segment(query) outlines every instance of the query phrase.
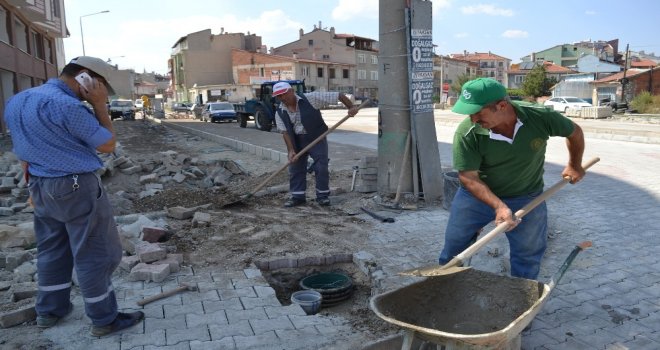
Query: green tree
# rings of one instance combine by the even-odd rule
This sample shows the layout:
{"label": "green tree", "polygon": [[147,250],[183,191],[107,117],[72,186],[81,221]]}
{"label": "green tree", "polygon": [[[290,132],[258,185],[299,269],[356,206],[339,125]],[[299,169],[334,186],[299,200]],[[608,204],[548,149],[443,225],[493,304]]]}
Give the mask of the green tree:
{"label": "green tree", "polygon": [[526,76],[521,87],[525,95],[529,96],[538,97],[542,96],[547,95],[547,88],[548,88],[546,80],[547,80],[545,67],[542,65],[538,65],[533,68]]}
{"label": "green tree", "polygon": [[452,83],[451,88],[450,86],[451,90],[459,95],[460,95],[463,84],[472,79],[469,74],[465,73],[460,75],[459,75],[456,80]]}

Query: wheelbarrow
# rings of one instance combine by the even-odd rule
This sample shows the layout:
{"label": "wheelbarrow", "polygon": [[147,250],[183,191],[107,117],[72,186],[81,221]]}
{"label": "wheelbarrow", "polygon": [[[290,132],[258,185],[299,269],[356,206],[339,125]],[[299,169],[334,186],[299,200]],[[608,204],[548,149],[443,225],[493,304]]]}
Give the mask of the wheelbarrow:
{"label": "wheelbarrow", "polygon": [[402,327],[406,330],[403,341],[402,350],[410,350],[415,338],[445,346],[445,349],[520,349],[520,333],[533,319],[547,301],[551,292],[562,277],[579,252],[592,245],[587,241],[576,246],[547,285],[537,281],[500,275],[473,269],[466,270],[452,274],[429,277],[422,281],[373,297],[370,302],[370,306],[377,316],[388,322]]}

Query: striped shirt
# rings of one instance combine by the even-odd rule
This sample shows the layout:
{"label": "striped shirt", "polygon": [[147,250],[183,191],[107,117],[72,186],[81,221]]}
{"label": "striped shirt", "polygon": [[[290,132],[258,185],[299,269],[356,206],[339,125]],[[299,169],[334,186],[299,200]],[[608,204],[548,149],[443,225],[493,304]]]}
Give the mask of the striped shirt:
{"label": "striped shirt", "polygon": [[[329,104],[333,104],[337,103],[339,96],[339,92],[327,92],[316,91],[304,94],[313,108],[319,109]],[[296,102],[296,110],[293,112],[289,111],[285,104],[281,103],[281,108],[288,113],[291,122],[294,127],[294,132],[298,135],[307,133],[302,123],[298,106]],[[277,130],[282,133],[286,133],[286,129],[278,110],[275,116]],[[297,101],[302,98],[296,94]]]}

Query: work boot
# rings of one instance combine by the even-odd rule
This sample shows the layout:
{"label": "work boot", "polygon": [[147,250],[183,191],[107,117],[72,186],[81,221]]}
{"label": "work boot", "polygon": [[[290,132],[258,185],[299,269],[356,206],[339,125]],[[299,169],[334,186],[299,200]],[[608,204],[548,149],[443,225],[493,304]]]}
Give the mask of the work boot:
{"label": "work boot", "polygon": [[68,311],[64,315],[60,317],[52,315],[38,315],[36,319],[37,325],[37,327],[42,328],[49,328],[55,326],[59,320],[65,317],[69,314],[70,314],[73,309],[73,304],[69,302],[69,307]]}
{"label": "work boot", "polygon": [[330,206],[331,204],[329,198],[319,198],[316,200],[319,206]]}
{"label": "work boot", "polygon": [[111,334],[125,329],[133,326],[140,322],[144,317],[144,313],[140,311],[130,313],[124,313],[120,312],[117,316],[113,322],[108,325],[104,326],[97,326],[93,325],[90,330],[90,334],[93,336],[99,337]]}
{"label": "work boot", "polygon": [[304,198],[293,197],[289,199],[284,203],[284,207],[286,207],[288,208],[297,206],[301,205],[306,204],[306,199]]}

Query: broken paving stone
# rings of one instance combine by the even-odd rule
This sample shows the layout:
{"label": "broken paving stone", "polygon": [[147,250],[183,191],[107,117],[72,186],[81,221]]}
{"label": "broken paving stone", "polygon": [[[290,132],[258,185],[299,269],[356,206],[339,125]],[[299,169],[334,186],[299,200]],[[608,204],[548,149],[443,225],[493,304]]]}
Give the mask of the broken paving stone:
{"label": "broken paving stone", "polygon": [[168,234],[168,231],[164,228],[152,226],[143,226],[142,229],[142,240],[151,243],[155,243],[165,241]]}
{"label": "broken paving stone", "polygon": [[26,302],[26,304],[15,310],[0,314],[0,328],[6,328],[21,324],[25,322],[31,321],[36,318],[36,311],[33,303]]}
{"label": "broken paving stone", "polygon": [[24,283],[14,283],[10,289],[11,299],[14,302],[20,301],[26,299],[31,298],[37,295],[38,287],[36,282],[26,282]]}
{"label": "broken paving stone", "polygon": [[154,173],[151,174],[140,176],[139,180],[140,184],[143,184],[155,182],[158,180],[158,175]]}
{"label": "broken paving stone", "polygon": [[155,264],[168,264],[170,268],[170,272],[173,273],[179,272],[181,268],[180,267],[183,262],[183,254],[167,254],[166,258],[152,263]]}
{"label": "broken paving stone", "polygon": [[145,185],[145,189],[148,190],[163,190],[163,185],[159,183],[148,183]]}
{"label": "broken paving stone", "polygon": [[171,207],[173,208],[167,208],[167,216],[175,219],[184,220],[192,218],[197,208]]}
{"label": "broken paving stone", "polygon": [[192,227],[208,227],[210,224],[211,219],[211,215],[208,213],[199,212],[195,212],[192,221]]}
{"label": "broken paving stone", "polygon": [[170,272],[170,265],[168,264],[157,265],[153,264],[139,263],[132,268],[128,278],[129,281],[146,281],[161,282],[169,276]]}
{"label": "broken paving stone", "polygon": [[178,174],[174,175],[173,180],[177,182],[178,183],[182,183],[186,178],[186,176],[185,175],[181,173],[176,173]]}
{"label": "broken paving stone", "polygon": [[135,251],[136,249],[136,254],[141,262],[146,263],[150,263],[155,261],[160,260],[165,258],[167,254],[166,250],[159,246],[158,244],[141,241],[140,243],[136,244]]}
{"label": "broken paving stone", "polygon": [[119,267],[124,270],[130,272],[134,266],[135,267],[140,262],[138,257],[134,255],[130,256],[123,256],[120,262]]}
{"label": "broken paving stone", "polygon": [[142,169],[141,166],[132,166],[132,167],[125,169],[121,169],[120,171],[125,174],[129,175],[134,174],[141,172]]}

